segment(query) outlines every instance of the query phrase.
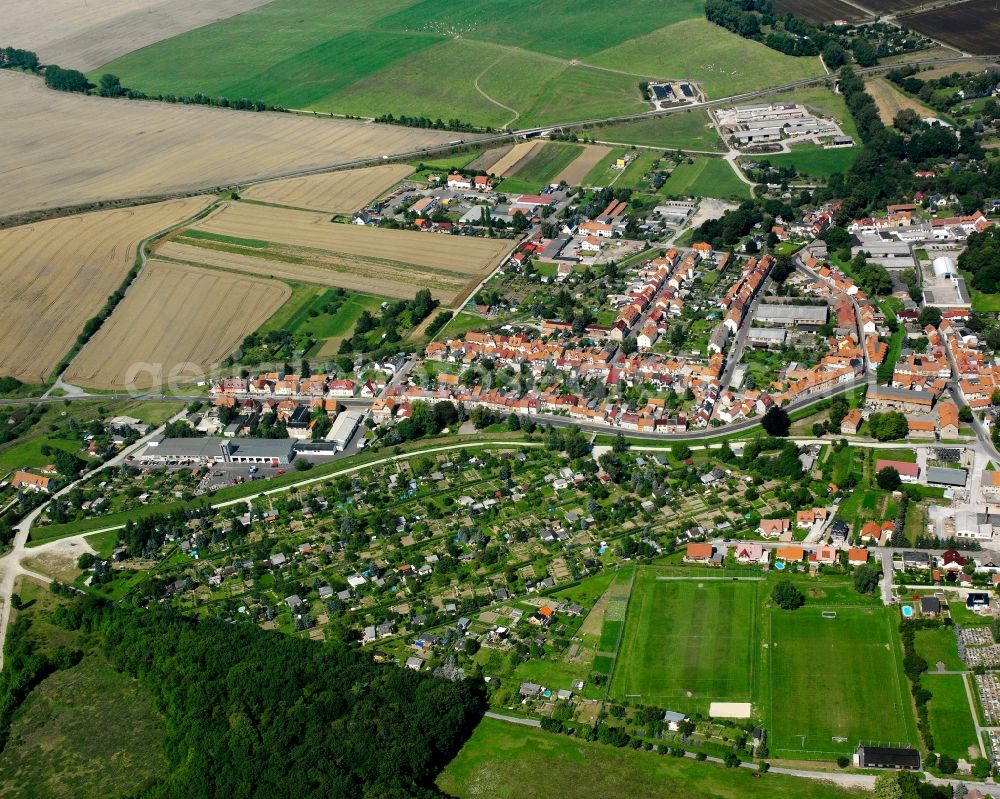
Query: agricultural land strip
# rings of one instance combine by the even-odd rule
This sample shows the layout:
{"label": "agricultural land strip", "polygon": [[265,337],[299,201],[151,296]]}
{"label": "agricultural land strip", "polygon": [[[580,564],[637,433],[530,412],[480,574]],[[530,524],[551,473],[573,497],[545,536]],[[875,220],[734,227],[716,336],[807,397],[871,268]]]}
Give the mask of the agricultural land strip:
{"label": "agricultural land strip", "polygon": [[353,213],[389,189],[412,172],[412,168],[403,164],[391,164],[353,170],[319,174],[261,183],[243,192],[243,197],[283,206],[335,213]]}
{"label": "agricultural land strip", "polygon": [[211,198],[197,197],[125,209],[97,212],[0,230],[0,287],[0,373],[33,383],[42,383],[71,348],[86,321],[97,313],[136,262],[138,244],[148,237],[188,219],[209,205]]}
{"label": "agricultural land strip", "polygon": [[561,172],[555,178],[556,182],[563,182],[571,186],[578,186],[594,166],[598,163],[611,151],[610,147],[599,145],[590,145]]}
{"label": "agricultural land strip", "polygon": [[283,282],[154,261],[149,263],[110,318],[81,351],[67,370],[67,380],[88,387],[142,389],[158,386],[170,375],[201,378],[236,348],[240,341],[273,314],[291,294],[291,289]]}
{"label": "agricultural land strip", "polygon": [[[161,195],[165,193],[202,190],[206,186],[243,183],[354,162],[387,154],[440,146],[455,138],[455,133],[341,120],[317,119],[285,114],[232,111],[198,106],[96,98],[48,90],[38,78],[5,70],[0,71],[0,114],[6,121],[0,152],[0,217],[29,210],[70,206],[112,199]],[[86,158],[67,158],[67,153],[86,152]]]}
{"label": "agricultural land strip", "polygon": [[460,298],[498,265],[513,245],[509,241],[419,233],[331,223],[324,214],[234,202],[161,246],[156,254],[175,261],[209,265],[258,275],[340,287],[380,296],[411,298],[418,288],[428,288],[435,297],[447,303]]}

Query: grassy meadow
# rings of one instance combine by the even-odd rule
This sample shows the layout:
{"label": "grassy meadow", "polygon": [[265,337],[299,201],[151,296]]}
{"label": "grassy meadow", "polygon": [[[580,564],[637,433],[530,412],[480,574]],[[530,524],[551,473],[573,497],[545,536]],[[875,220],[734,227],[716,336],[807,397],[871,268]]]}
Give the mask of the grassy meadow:
{"label": "grassy meadow", "polygon": [[723,149],[723,144],[706,111],[689,111],[625,122],[608,124],[595,129],[589,133],[601,141],[658,147],[670,150],[680,149],[687,150],[719,151]]}
{"label": "grassy meadow", "polygon": [[691,163],[684,162],[676,167],[661,189],[665,196],[671,197],[696,195],[725,199],[736,199],[741,200],[750,198],[750,187],[739,179],[727,161],[720,158],[693,158]]}
{"label": "grassy meadow", "polygon": [[481,0],[456,5],[445,0],[374,0],[361,6],[341,0],[275,0],[270,4],[134,51],[93,71],[92,79],[111,71],[126,85],[152,94],[205,95],[262,100],[289,108],[371,116],[387,113],[461,120],[482,126],[532,126],[615,115],[647,109],[638,87],[645,76],[697,80],[712,97],[823,74],[817,58],[789,58],[706,22],[699,0],[679,0],[666,6],[657,0],[639,0],[628,5],[628,14],[597,0],[515,0],[501,6]]}
{"label": "grassy meadow", "polygon": [[845,791],[825,782],[810,781],[771,773],[764,779],[755,779],[752,771],[744,769],[727,770],[720,765],[662,756],[627,748],[619,749],[487,718],[482,721],[456,757],[436,781],[443,792],[459,799],[520,799],[527,796],[536,799],[607,799],[614,796],[635,799],[706,799],[846,799],[865,795],[861,792]]}

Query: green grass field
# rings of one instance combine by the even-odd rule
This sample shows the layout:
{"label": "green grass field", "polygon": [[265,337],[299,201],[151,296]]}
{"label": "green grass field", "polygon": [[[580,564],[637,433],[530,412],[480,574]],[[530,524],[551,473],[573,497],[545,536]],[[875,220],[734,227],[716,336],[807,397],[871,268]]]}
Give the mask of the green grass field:
{"label": "green grass field", "polygon": [[978,746],[974,723],[965,688],[964,679],[961,675],[937,675],[929,674],[922,677],[921,682],[934,696],[928,703],[928,714],[935,751],[949,755],[956,759],[963,758],[971,761],[969,748]]}
{"label": "green grass field", "polygon": [[514,116],[501,105],[511,105],[530,125],[641,109],[636,77],[574,64],[570,62],[618,46],[657,27],[702,15],[698,0],[681,0],[667,8],[656,0],[639,0],[609,25],[606,4],[597,0],[559,0],[540,7],[536,0],[517,0],[502,7],[479,0],[457,6],[445,0],[374,0],[363,7],[340,0],[277,0],[267,5],[135,51],[94,71],[95,76],[112,71],[128,85],[151,93],[248,97],[295,108],[367,115],[389,113],[460,119],[482,125],[502,126]]}
{"label": "green grass field", "polygon": [[629,603],[625,630],[609,692],[612,697],[675,709],[707,712],[710,701],[751,701],[753,695],[754,645],[758,603],[756,582],[659,580],[657,570],[645,569],[638,572]]}
{"label": "green grass field", "polygon": [[117,673],[100,654],[88,655],[72,669],[55,672],[30,693],[13,720],[9,742],[0,756],[0,796],[24,799],[102,799],[106,797],[131,795],[167,770],[161,749],[165,732],[149,692],[136,681]]}
{"label": "green grass field", "polygon": [[818,58],[796,58],[783,55],[759,43],[743,38],[709,22],[700,14],[695,18],[671,24],[586,59],[587,63],[643,74],[649,77],[688,79],[700,83],[709,97],[722,97],[753,89],[786,84],[799,79],[821,76],[824,72]]}
{"label": "green grass field", "polygon": [[643,145],[673,150],[677,149],[688,150],[719,151],[723,149],[723,144],[706,111],[691,111],[683,113],[675,113],[664,116],[647,118],[626,122],[610,124],[593,129],[590,133],[599,140],[627,144]]}
{"label": "green grass field", "polygon": [[628,749],[619,749],[487,718],[483,720],[455,758],[437,778],[442,791],[459,799],[520,799],[525,796],[534,799],[608,799],[615,796],[637,799],[843,799],[863,796],[861,792],[845,791],[826,783],[773,774],[757,780],[747,769],[726,769],[719,765],[669,757]]}
{"label": "green grass field", "polygon": [[94,70],[92,80],[107,72],[118,75],[125,85],[153,94],[208,95],[262,100],[292,108],[371,116],[388,113],[461,120],[482,126],[539,125],[614,115],[646,108],[637,86],[644,75],[699,80],[713,96],[782,83],[822,73],[817,59],[791,59],[705,21],[699,0],[681,0],[665,5],[657,0],[636,0],[623,15],[600,0],[513,1],[502,6],[480,0],[457,5],[446,0],[374,0],[362,7],[343,0],[275,0],[270,4],[137,50]]}
{"label": "green grass field", "polygon": [[[833,605],[809,606],[793,611],[772,610],[769,617],[768,664],[770,750],[775,756],[802,759],[823,759],[853,752],[860,741],[918,744],[907,682],[901,668],[900,646],[895,628],[896,614],[878,605],[851,607]],[[825,608],[838,613],[834,620],[821,617]]]}
{"label": "green grass field", "polygon": [[574,160],[584,151],[580,145],[550,142],[543,145],[536,155],[513,175],[503,181],[499,188],[501,192],[510,194],[529,193],[536,193],[551,182]]}
{"label": "green grass field", "polygon": [[750,198],[750,187],[739,179],[725,160],[717,158],[694,158],[692,163],[685,162],[677,166],[666,181],[661,190],[664,195],[677,197],[692,195],[741,200]]}
{"label": "green grass field", "polygon": [[646,177],[655,162],[660,159],[661,154],[655,151],[641,151],[634,161],[623,170],[620,176],[614,183],[614,188],[630,188],[635,189],[648,188],[649,182]]}
{"label": "green grass field", "polygon": [[860,153],[860,147],[824,149],[816,145],[801,145],[790,152],[766,156],[766,160],[776,167],[794,167],[799,173],[808,177],[827,180],[835,173],[847,174],[846,173]]}

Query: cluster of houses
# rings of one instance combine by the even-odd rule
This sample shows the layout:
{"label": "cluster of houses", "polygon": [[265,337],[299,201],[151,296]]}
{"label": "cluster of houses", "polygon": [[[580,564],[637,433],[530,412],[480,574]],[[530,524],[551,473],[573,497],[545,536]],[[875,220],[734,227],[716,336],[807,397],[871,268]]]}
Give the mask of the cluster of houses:
{"label": "cluster of houses", "polygon": [[[683,559],[685,563],[707,565],[722,565],[730,554],[738,564],[757,565],[781,564],[780,569],[786,565],[802,563],[814,568],[825,566],[836,566],[840,564],[842,550],[830,545],[804,545],[792,543],[771,548],[757,542],[738,542],[731,546],[714,544],[710,542],[687,544]],[[869,551],[863,547],[851,547],[846,550],[847,563],[852,568],[867,563],[869,559]]]}
{"label": "cluster of houses", "polygon": [[369,380],[359,386],[355,381],[328,375],[313,375],[308,377],[278,371],[264,373],[251,377],[232,377],[224,378],[210,388],[210,394],[214,397],[255,397],[350,398],[356,396],[367,398],[373,398],[382,387],[375,380]]}

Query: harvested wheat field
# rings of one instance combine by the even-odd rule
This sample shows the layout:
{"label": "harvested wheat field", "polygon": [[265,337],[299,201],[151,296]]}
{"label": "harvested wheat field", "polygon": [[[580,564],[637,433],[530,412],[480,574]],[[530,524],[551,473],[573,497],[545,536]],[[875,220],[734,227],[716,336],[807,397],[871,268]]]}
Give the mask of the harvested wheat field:
{"label": "harvested wheat field", "polygon": [[611,151],[611,147],[600,145],[588,145],[578,157],[574,160],[557,176],[553,182],[564,182],[570,186],[578,186],[594,167]]}
{"label": "harvested wheat field", "polygon": [[[80,204],[97,200],[153,195],[282,177],[299,170],[325,167],[438,145],[454,137],[454,133],[344,120],[321,119],[278,113],[252,113],[205,107],[93,97],[47,90],[39,78],[0,69],[0,116],[6,121],[0,143],[0,217],[22,211]],[[86,153],[86,157],[68,157],[68,154]]]}
{"label": "harvested wheat field", "polygon": [[352,213],[362,208],[369,202],[382,194],[413,171],[412,167],[402,164],[391,164],[301,177],[258,184],[242,193],[245,198],[292,207],[334,213]]}
{"label": "harvested wheat field", "polygon": [[[504,259],[515,244],[511,241],[385,229],[331,223],[325,214],[237,202],[228,204],[158,248],[157,255],[181,261],[199,263],[353,289],[381,296],[412,297],[418,288],[429,288],[434,296],[446,303],[463,296]],[[225,263],[227,254],[240,257]]]}
{"label": "harvested wheat field", "polygon": [[212,198],[198,197],[132,208],[92,213],[0,230],[0,359],[0,375],[11,375],[28,383],[43,383],[71,348],[86,321],[97,314],[134,265],[138,244],[149,236],[186,220],[208,205]]}
{"label": "harvested wheat field", "polygon": [[263,5],[271,0],[123,0],[95,2],[91,0],[4,0],[4,45],[34,50],[43,62],[88,71],[134,50]]}
{"label": "harvested wheat field", "polygon": [[866,82],[866,89],[875,102],[882,122],[887,125],[891,125],[895,116],[900,110],[909,108],[913,110],[922,118],[935,116],[936,112],[921,103],[898,90],[884,78],[876,78]]}
{"label": "harvested wheat field", "polygon": [[282,282],[151,260],[110,318],[81,351],[67,371],[67,381],[89,387],[142,390],[172,382],[188,383],[202,378],[232,352],[249,333],[255,330],[291,296],[291,289]]}
{"label": "harvested wheat field", "polygon": [[495,148],[487,150],[467,165],[467,169],[475,171],[481,170],[490,173],[495,165],[508,154],[514,145],[507,145],[509,146]]}
{"label": "harvested wheat field", "polygon": [[540,150],[544,143],[537,141],[519,143],[512,147],[506,155],[493,165],[489,173],[501,177],[509,177],[526,164]]}

